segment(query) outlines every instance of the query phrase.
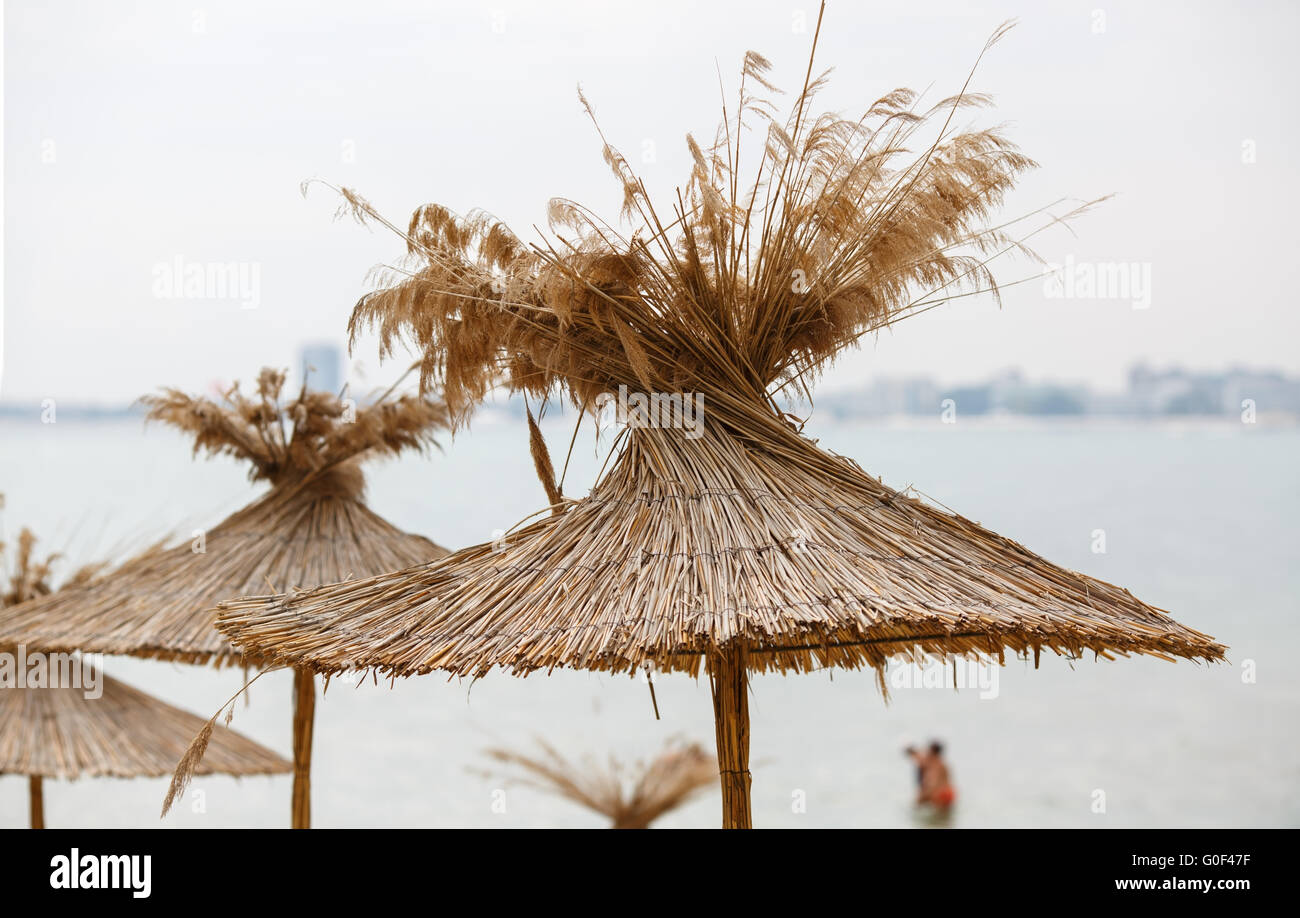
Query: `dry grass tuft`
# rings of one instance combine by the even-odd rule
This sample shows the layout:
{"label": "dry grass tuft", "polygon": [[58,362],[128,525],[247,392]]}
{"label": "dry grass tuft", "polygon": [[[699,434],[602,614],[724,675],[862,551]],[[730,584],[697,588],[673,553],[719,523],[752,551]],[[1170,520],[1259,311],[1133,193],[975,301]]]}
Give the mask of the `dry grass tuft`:
{"label": "dry grass tuft", "polygon": [[515,782],[576,803],[610,819],[612,829],[645,829],[664,814],[689,802],[717,782],[717,762],[701,745],[672,741],[650,762],[626,766],[611,758],[605,768],[590,760],[572,762],[565,759],[545,741],[537,739],[541,754],[533,756],[506,749],[490,749],[484,754],[518,773]]}
{"label": "dry grass tuft", "polygon": [[[52,592],[51,581],[54,563],[61,557],[56,553],[49,555],[42,561],[38,561],[35,556],[36,536],[27,528],[22,528],[19,533],[16,552],[8,562],[10,568],[7,585],[0,594],[0,607],[13,606]],[[8,545],[0,541],[0,557],[7,557]]]}
{"label": "dry grass tuft", "polygon": [[[351,319],[351,333],[376,326],[385,352],[408,340],[423,350],[422,381],[444,391],[455,416],[462,417],[499,382],[542,398],[562,389],[582,408],[622,384],[648,391],[698,391],[727,397],[715,409],[743,429],[782,388],[805,383],[861,337],[963,294],[999,291],[988,262],[1002,253],[1025,252],[1034,217],[1047,226],[1085,209],[1054,216],[1049,207],[1020,219],[996,221],[994,215],[1018,176],[1035,165],[996,127],[960,127],[957,120],[990,104],[990,98],[968,90],[927,105],[912,89],[893,89],[851,119],[815,109],[827,77],[810,66],[787,115],[778,118],[766,59],[752,52],[745,57],[734,102],[723,106],[721,122],[707,145],[686,136],[694,164],[676,198],[656,205],[627,159],[607,141],[584,97],[607,162],[624,193],[623,227],[605,221],[577,202],[556,198],[549,207],[550,235],[530,245],[483,211],[462,217],[435,203],[417,208],[405,230],[387,221],[353,190],[341,189],[346,205],[359,220],[387,225],[407,243],[406,263],[383,274],[393,283],[361,299]],[[1005,34],[1005,25],[989,39],[985,52]]]}
{"label": "dry grass tuft", "polygon": [[286,372],[265,367],[260,373],[252,396],[242,393],[237,382],[219,402],[172,389],[140,399],[148,408],[147,420],[167,423],[194,436],[194,454],[229,455],[250,462],[250,479],[279,484],[316,475],[365,455],[395,455],[406,449],[420,451],[436,443],[434,433],[449,426],[447,408],[440,400],[406,395],[394,398],[382,397],[363,407],[342,396],[304,389],[293,399],[282,398]]}

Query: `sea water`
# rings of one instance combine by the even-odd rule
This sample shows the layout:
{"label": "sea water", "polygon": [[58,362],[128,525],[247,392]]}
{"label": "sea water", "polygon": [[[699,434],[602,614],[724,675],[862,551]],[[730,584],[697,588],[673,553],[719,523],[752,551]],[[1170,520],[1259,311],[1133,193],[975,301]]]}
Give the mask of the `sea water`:
{"label": "sea water", "polygon": [[[1000,425],[963,420],[956,424],[827,423],[808,432],[896,488],[909,486],[1063,565],[1115,583],[1230,646],[1228,663],[1211,666],[1140,659],[1066,661],[1045,653],[1040,668],[1009,657],[991,694],[976,679],[955,690],[918,677],[883,701],[872,672],[754,677],[751,692],[754,823],[777,827],[926,825],[912,809],[913,769],[902,753],[904,745],[943,739],[958,792],[955,826],[1298,826],[1300,674],[1291,658],[1300,646],[1300,430],[1266,424],[1102,422]],[[474,682],[433,676],[376,685],[334,681],[317,709],[313,763],[313,819],[317,826],[600,826],[601,817],[509,782],[481,754],[489,746],[528,750],[538,736],[573,758],[645,758],[674,736],[713,745],[708,684],[677,675],[656,677],[657,721],[645,679],[558,671],[519,679],[500,672]],[[254,490],[234,460],[192,461],[182,436],[138,421],[81,421],[61,416],[56,424],[0,420],[0,491],[6,492],[3,537],[29,524],[47,549],[67,551],[73,564],[136,549],[165,534],[183,540],[247,502]],[[486,415],[439,452],[369,466],[369,504],[393,522],[452,548],[485,541],[546,504],[531,468],[525,427],[516,420]],[[284,826],[289,822],[289,776],[267,778],[199,777],[164,822],[158,818],[165,779],[48,781],[44,793],[49,826]],[[109,657],[107,672],[206,718],[242,685],[242,672]],[[233,727],[287,756],[290,750],[291,676],[278,671],[263,677],[237,705]],[[604,457],[584,434],[569,464],[566,495],[586,493]],[[27,782],[0,776],[0,827],[25,825]],[[662,826],[713,826],[720,820],[717,792],[663,818]],[[544,425],[557,468],[563,465],[571,427],[559,418]]]}

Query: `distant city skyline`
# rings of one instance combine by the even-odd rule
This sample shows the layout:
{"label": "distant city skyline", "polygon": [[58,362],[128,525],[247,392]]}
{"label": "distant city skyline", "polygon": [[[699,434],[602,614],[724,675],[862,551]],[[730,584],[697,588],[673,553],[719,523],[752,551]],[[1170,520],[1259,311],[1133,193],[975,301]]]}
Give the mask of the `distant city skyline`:
{"label": "distant city skyline", "polygon": [[960,416],[1012,415],[1036,416],[1179,417],[1231,416],[1252,424],[1259,416],[1300,419],[1300,378],[1274,371],[1240,368],[1226,372],[1199,372],[1179,367],[1158,369],[1139,363],[1129,369],[1125,387],[1118,391],[1099,390],[1084,384],[1047,380],[1030,380],[1017,370],[1008,370],[981,381],[945,385],[923,375],[898,379],[882,378],[867,386],[838,390],[815,398],[816,412],[842,418],[885,417],[903,415],[938,417],[948,421]]}
{"label": "distant city skyline", "polygon": [[[984,378],[945,382],[922,372],[899,377],[882,375],[857,384],[814,390],[814,417],[854,419],[906,416],[935,417],[1003,415],[1046,416],[1086,415],[1129,418],[1234,416],[1300,419],[1300,375],[1289,375],[1275,368],[1236,367],[1225,371],[1206,371],[1178,366],[1156,367],[1140,361],[1128,369],[1123,387],[1112,391],[1069,380],[1030,377],[1017,368],[1008,368]],[[143,413],[134,403],[109,404],[74,400],[0,398],[0,417],[37,419],[53,406],[66,417],[110,417]],[[295,387],[306,377],[310,388],[338,393],[345,384],[338,375],[344,367],[338,349],[320,342],[301,348]],[[523,400],[500,391],[489,397],[488,407],[523,416]],[[347,379],[347,385],[363,400],[370,389]],[[552,407],[562,413],[571,409],[566,404]],[[208,391],[215,395],[220,387],[214,384]]]}

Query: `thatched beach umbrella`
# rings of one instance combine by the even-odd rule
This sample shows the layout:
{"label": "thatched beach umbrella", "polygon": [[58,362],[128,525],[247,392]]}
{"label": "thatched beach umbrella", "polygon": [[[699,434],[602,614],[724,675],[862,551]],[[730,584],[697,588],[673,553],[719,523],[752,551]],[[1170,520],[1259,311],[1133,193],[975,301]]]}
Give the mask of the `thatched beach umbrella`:
{"label": "thatched beach umbrella", "polygon": [[[853,119],[811,112],[822,78],[810,67],[788,119],[772,118],[766,60],[752,52],[745,57],[740,93],[711,145],[687,138],[694,164],[688,184],[660,210],[623,156],[606,144],[604,157],[622,185],[628,233],[569,201],[551,202],[552,237],[530,247],[485,214],[460,218],[436,204],[418,209],[404,235],[410,258],[398,283],[361,300],[352,329],[377,324],[384,340],[406,338],[424,347],[423,381],[443,390],[454,411],[476,402],[501,381],[541,399],[560,391],[584,411],[613,400],[628,409],[617,452],[587,498],[568,500],[552,481],[552,515],[427,566],[289,595],[224,603],[217,626],[246,651],[323,673],[361,669],[400,677],[439,670],[477,677],[498,666],[519,674],[559,667],[631,673],[645,667],[710,676],[726,827],[750,826],[748,673],[840,667],[883,669],[893,656],[1058,653],[1219,659],[1225,648],[1116,586],[1062,568],[974,522],[887,487],[851,460],[816,447],[781,402],[864,336],[956,297],[995,289],[989,260],[1022,245],[1037,229],[991,216],[1022,171],[1034,165],[997,130],[956,127],[965,110],[988,101],[966,91],[923,110],[910,90],[891,91]],[[381,219],[365,201],[344,191],[358,218]],[[1043,210],[1045,226],[1063,218]]]}
{"label": "thatched beach umbrella", "polygon": [[[172,706],[129,685],[95,671],[88,663],[78,660],[73,664],[83,667],[75,685],[41,688],[0,688],[0,774],[28,775],[31,806],[31,828],[44,828],[42,779],[163,777],[170,775],[196,734],[205,728],[204,718]],[[212,730],[198,774],[224,774],[239,777],[293,772],[293,764],[265,747],[219,724]],[[87,686],[96,687],[89,696]]]}
{"label": "thatched beach umbrella", "polygon": [[[333,394],[303,390],[293,399],[281,399],[285,373],[263,369],[254,395],[246,396],[235,386],[219,402],[171,390],[146,400],[149,418],[171,424],[195,436],[195,450],[238,457],[250,462],[250,479],[271,484],[269,492],[190,542],[141,554],[89,585],[73,587],[26,605],[20,614],[0,612],[0,644],[22,644],[50,651],[81,651],[213,665],[257,665],[260,656],[235,650],[213,627],[216,604],[221,600],[273,590],[289,590],[401,569],[445,556],[446,551],[425,538],[400,531],[365,507],[360,462],[370,455],[391,455],[432,445],[434,432],[447,424],[447,409],[440,401],[407,395],[383,397],[363,407]],[[310,826],[310,768],[316,687],[310,671],[295,670],[293,731],[294,767],[292,826]]]}
{"label": "thatched beach umbrella", "polygon": [[504,748],[488,749],[485,755],[516,773],[515,782],[578,804],[608,818],[615,829],[645,829],[666,813],[685,805],[716,781],[716,759],[700,745],[670,742],[650,761],[628,765],[611,758],[606,767],[589,759],[578,761],[567,760],[549,744],[539,740],[540,752],[532,755]]}
{"label": "thatched beach umbrella", "polygon": [[[0,773],[28,776],[31,828],[44,828],[43,785],[44,778],[75,779],[83,777],[160,777],[170,774],[195,735],[205,727],[203,719],[102,674],[86,662],[75,657],[52,672],[48,656],[42,656],[43,667],[37,676],[27,658],[27,649],[8,648],[0,672],[0,708]],[[292,771],[292,764],[264,747],[222,726],[212,732],[200,773],[241,776],[278,774]],[[37,563],[32,553],[34,538],[26,528],[20,534],[8,588],[0,594],[0,606],[8,608],[49,593],[50,559]],[[79,570],[65,588],[91,581],[95,568]]]}

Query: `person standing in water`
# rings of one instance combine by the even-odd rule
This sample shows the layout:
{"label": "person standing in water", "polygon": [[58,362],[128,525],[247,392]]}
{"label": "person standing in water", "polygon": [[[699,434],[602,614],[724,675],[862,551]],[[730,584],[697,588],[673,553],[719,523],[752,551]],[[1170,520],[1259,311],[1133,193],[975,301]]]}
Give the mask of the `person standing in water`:
{"label": "person standing in water", "polygon": [[916,804],[921,805],[930,805],[940,812],[947,812],[955,802],[956,794],[952,785],[948,768],[942,757],[943,745],[938,741],[933,741],[926,750],[921,751],[909,745],[904,752],[915,762],[918,790]]}

